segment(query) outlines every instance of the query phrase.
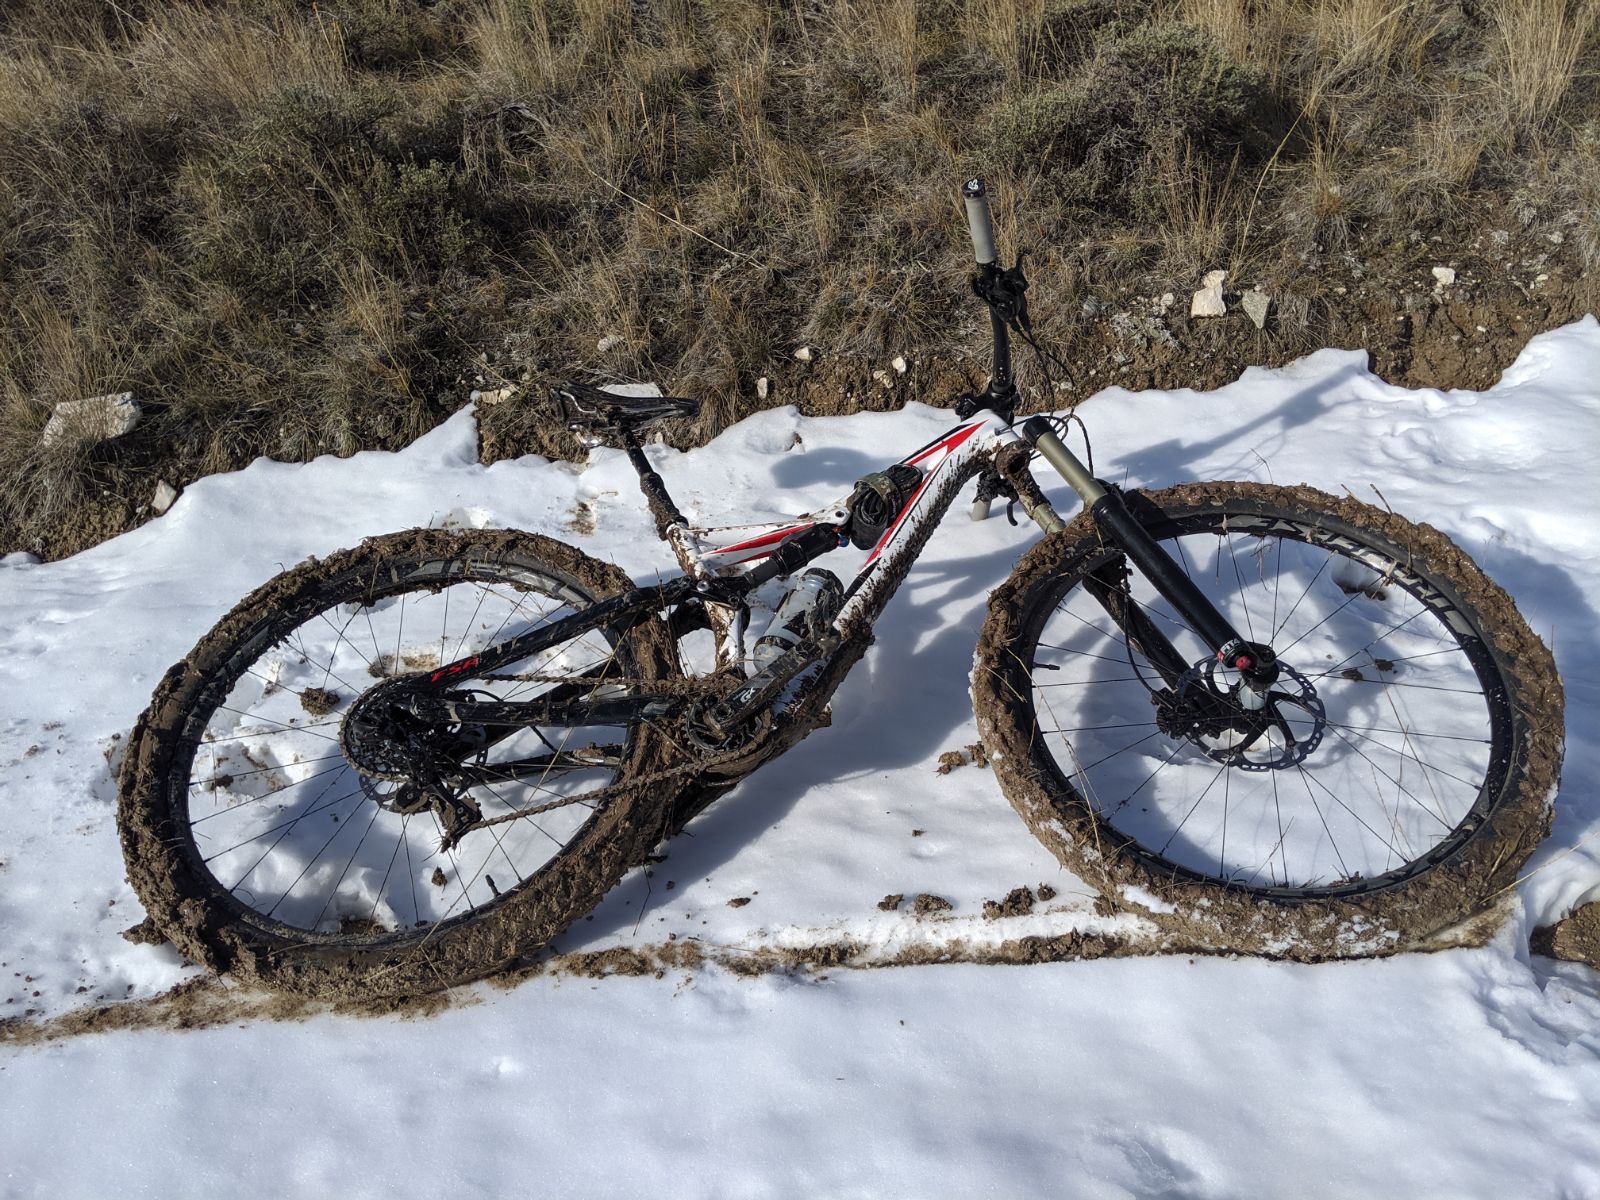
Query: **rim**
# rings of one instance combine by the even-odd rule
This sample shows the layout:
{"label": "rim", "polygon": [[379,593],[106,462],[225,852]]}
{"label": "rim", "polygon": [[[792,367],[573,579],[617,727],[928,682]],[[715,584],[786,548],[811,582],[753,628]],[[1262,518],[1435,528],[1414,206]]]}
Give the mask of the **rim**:
{"label": "rim", "polygon": [[[545,756],[552,764],[535,777],[475,786],[468,793],[486,819],[541,806],[540,814],[468,834],[451,850],[440,850],[443,830],[433,809],[417,805],[403,783],[358,772],[340,745],[341,724],[359,697],[374,685],[426,671],[570,614],[592,598],[574,582],[529,563],[426,557],[365,563],[330,580],[309,600],[254,629],[198,694],[185,726],[180,758],[186,778],[172,780],[173,806],[191,864],[239,916],[280,936],[299,941],[396,941],[476,916],[499,905],[586,833],[599,810],[584,798],[615,781],[635,744],[630,730],[606,726],[518,730],[486,750],[488,763]],[[523,700],[578,677],[627,686],[628,656],[601,631],[593,631],[484,677],[464,677],[452,685],[509,700]]]}
{"label": "rim", "polygon": [[[1504,683],[1470,616],[1450,591],[1406,566],[1404,555],[1353,529],[1283,516],[1210,511],[1168,517],[1151,531],[1246,639],[1270,642],[1315,694],[1313,705],[1281,705],[1293,743],[1275,730],[1244,755],[1236,749],[1248,735],[1224,726],[1178,739],[1160,731],[1152,692],[1166,685],[1072,573],[1052,583],[1030,613],[1022,642],[1036,731],[1035,755],[1131,854],[1160,876],[1236,886],[1280,900],[1322,899],[1384,890],[1419,874],[1446,858],[1482,825],[1509,770],[1510,718]],[[1186,661],[1200,664],[1211,657],[1203,643],[1141,577],[1133,575],[1131,597],[1169,636]]]}

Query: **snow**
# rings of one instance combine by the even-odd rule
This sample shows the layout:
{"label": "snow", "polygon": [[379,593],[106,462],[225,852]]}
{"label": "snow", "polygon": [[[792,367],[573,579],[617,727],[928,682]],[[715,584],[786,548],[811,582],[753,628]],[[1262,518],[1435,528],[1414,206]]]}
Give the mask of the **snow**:
{"label": "snow", "polygon": [[[1371,376],[1360,353],[1327,350],[1210,393],[1105,391],[1083,404],[1101,474],[1130,486],[1244,477],[1348,492],[1445,529],[1515,596],[1530,625],[1553,646],[1567,686],[1568,747],[1553,836],[1532,860],[1510,925],[1486,948],[1321,966],[1164,956],[1013,967],[966,963],[747,978],[713,966],[640,978],[537,977],[511,990],[480,984],[436,1017],[273,1021],[251,1013],[209,1030],[119,1032],[0,1047],[0,1195],[623,1195],[649,1189],[675,1196],[1600,1196],[1600,978],[1586,968],[1529,957],[1527,933],[1600,892],[1595,626],[1600,590],[1593,465],[1600,453],[1600,325],[1590,318],[1538,338],[1487,392],[1405,391]],[[431,524],[522,527],[575,542],[644,580],[670,571],[623,455],[600,449],[583,468],[531,458],[479,466],[470,410],[399,453],[251,467],[190,485],[160,520],[59,564],[0,559],[0,1014],[39,1021],[97,1000],[150,997],[196,974],[169,949],[127,944],[117,934],[143,915],[122,876],[110,766],[156,681],[236,599],[281,568],[392,529]],[[934,773],[939,753],[976,742],[966,677],[988,594],[1037,534],[998,518],[970,524],[959,501],[880,623],[877,643],[834,700],[834,724],[722,799],[674,843],[652,879],[632,876],[562,942],[564,950],[659,944],[670,934],[733,950],[860,940],[882,961],[909,947],[995,944],[1000,938],[1075,930],[1145,937],[1137,917],[1105,918],[1011,812],[986,769]],[[914,403],[902,411],[823,419],[770,410],[688,454],[653,445],[647,452],[686,514],[710,522],[776,519],[833,501],[858,477],[950,427],[949,413]],[[1046,882],[1060,893],[1030,916],[984,921],[982,901]],[[940,919],[877,910],[884,894],[946,896],[955,909]]]}

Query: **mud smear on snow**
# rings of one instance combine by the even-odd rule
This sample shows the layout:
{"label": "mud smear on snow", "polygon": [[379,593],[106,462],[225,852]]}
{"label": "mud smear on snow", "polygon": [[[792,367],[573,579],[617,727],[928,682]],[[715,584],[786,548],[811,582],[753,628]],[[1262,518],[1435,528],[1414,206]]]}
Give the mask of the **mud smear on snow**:
{"label": "mud smear on snow", "polygon": [[[718,945],[687,936],[649,945],[547,954],[534,963],[489,977],[481,982],[508,992],[533,979],[665,978],[717,967],[741,978],[780,974],[817,977],[830,970],[867,970],[953,964],[1021,966],[1112,958],[1230,956],[1226,949],[1189,942],[1168,932],[1105,933],[1073,929],[990,941],[957,936],[918,942],[889,950],[862,940],[847,938],[789,947]],[[199,1030],[260,1022],[302,1022],[325,1016],[419,1019],[483,1002],[481,993],[469,985],[409,998],[334,999],[267,990],[215,976],[201,976],[145,999],[84,1007],[43,1021],[15,1018],[0,1023],[0,1045],[33,1046],[91,1034],[149,1030]],[[1415,952],[1483,946],[1503,925],[1504,913],[1497,908],[1462,922],[1410,947]],[[936,917],[927,924],[931,933],[957,921]],[[998,918],[986,915],[983,925],[992,930]],[[1298,956],[1257,955],[1269,959]]]}
{"label": "mud smear on snow", "polygon": [[[668,973],[694,972],[713,966],[745,978],[775,973],[807,974],[840,968],[859,969],[951,963],[1026,964],[1183,952],[1180,947],[1074,930],[1060,934],[1021,937],[979,946],[960,938],[905,947],[887,954],[851,939],[780,948],[713,945],[688,937],[651,945],[551,954],[531,965],[490,977],[486,982],[507,991],[535,978],[665,977]],[[90,1034],[144,1030],[198,1030],[257,1022],[300,1022],[323,1016],[414,1019],[481,1002],[481,996],[469,986],[407,999],[336,1000],[261,989],[205,975],[144,999],[85,1007],[45,1020],[13,1019],[0,1023],[0,1044],[37,1045]]]}
{"label": "mud smear on snow", "polygon": [[427,1017],[466,1001],[467,994],[437,993],[403,1001],[367,1002],[360,1005],[342,1005],[285,992],[272,992],[241,986],[212,975],[189,980],[157,995],[137,1000],[80,1008],[47,1020],[14,1019],[0,1024],[0,1044],[35,1045],[90,1034],[142,1030],[196,1030],[261,1021],[296,1022],[324,1015]]}

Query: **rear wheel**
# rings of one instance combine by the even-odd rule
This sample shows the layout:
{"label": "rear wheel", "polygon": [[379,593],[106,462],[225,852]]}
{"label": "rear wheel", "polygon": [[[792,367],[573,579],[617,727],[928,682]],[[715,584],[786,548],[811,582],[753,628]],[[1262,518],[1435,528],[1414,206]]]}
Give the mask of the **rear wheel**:
{"label": "rear wheel", "polygon": [[[992,601],[973,684],[978,713],[1009,798],[1065,864],[1116,899],[1165,911],[1215,945],[1316,957],[1378,951],[1409,943],[1469,915],[1506,888],[1547,828],[1561,737],[1561,694],[1551,658],[1503,592],[1443,535],[1371,507],[1300,488],[1215,483],[1129,498],[1143,524],[1245,638],[1273,646],[1284,670],[1265,703],[1218,663],[1189,627],[1084,517],[1031,552]],[[1177,654],[1163,657],[1146,631],[1157,631]]]}
{"label": "rear wheel", "polygon": [[[131,879],[156,924],[187,954],[210,965],[295,989],[394,994],[428,990],[487,973],[543,945],[599,900],[654,835],[669,796],[627,783],[660,765],[664,743],[645,719],[618,726],[500,729],[408,724],[386,697],[438,667],[564,617],[632,585],[622,573],[549,539],[514,532],[425,530],[392,535],[286,572],[243,601],[164,680],[134,734],[122,781],[120,823]],[[594,629],[487,675],[454,677],[451,690],[484,700],[611,699],[656,689],[673,673],[666,629],[654,618],[625,632]],[[450,763],[473,763],[476,783],[443,786]],[[448,839],[453,823],[504,820]]]}

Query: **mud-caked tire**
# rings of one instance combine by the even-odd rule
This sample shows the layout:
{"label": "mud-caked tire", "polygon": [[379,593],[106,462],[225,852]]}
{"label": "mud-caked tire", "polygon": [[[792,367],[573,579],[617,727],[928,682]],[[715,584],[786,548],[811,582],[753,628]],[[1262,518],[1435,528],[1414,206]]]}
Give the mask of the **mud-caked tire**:
{"label": "mud-caked tire", "polygon": [[[418,666],[422,631],[405,628],[406,610],[436,612],[445,593],[461,592],[452,619],[488,642],[535,598],[566,613],[631,588],[627,574],[550,538],[515,531],[434,529],[391,534],[284,572],[244,599],[166,674],[133,731],[120,778],[118,824],[130,880],[153,923],[188,958],[245,980],[337,1000],[407,996],[475,979],[527,959],[591,909],[660,836],[678,785],[659,778],[669,747],[648,721],[630,726],[605,756],[604,799],[572,811],[545,860],[523,877],[517,853],[503,843],[524,819],[465,836],[502,842],[471,879],[461,861],[437,858],[430,884],[425,846],[409,823],[432,819],[390,784],[362,779],[350,763],[339,720],[366,687],[459,656],[455,627],[428,633],[438,656]],[[295,900],[303,878],[321,878],[328,916],[306,903],[293,921],[267,906],[273,892],[262,881],[283,844],[272,840],[301,819],[343,822],[328,825],[330,845],[355,846],[336,881],[332,867],[307,861],[284,894]],[[589,679],[616,670],[616,686],[652,685],[678,676],[666,626],[653,616],[623,631],[601,630]],[[241,821],[252,806],[277,805],[289,813],[257,837],[262,859],[236,882],[217,865],[229,859],[214,830]],[[312,747],[316,767],[299,766],[304,750],[266,756],[273,736]],[[369,844],[373,829],[400,828],[392,852]],[[287,781],[277,792],[259,783],[251,793],[241,777]],[[365,871],[360,907],[350,904],[351,879]],[[236,749],[244,758],[224,772],[212,763]],[[371,614],[390,620],[380,637]],[[656,783],[629,786],[656,771]],[[500,607],[485,616],[486,594]],[[458,887],[461,901],[438,899]],[[345,795],[338,808],[321,797]]]}
{"label": "mud-caked tire", "polygon": [[[1305,488],[1216,482],[1127,495],[1129,507],[1243,634],[1272,642],[1291,671],[1282,676],[1288,735],[1266,736],[1247,754],[1248,713],[1233,723],[1173,696],[1209,688],[1226,703],[1227,688],[1182,620],[1124,561],[1086,514],[1033,548],[991,598],[972,677],[978,727],[1004,792],[1032,830],[1063,864],[1120,908],[1150,918],[1172,945],[1312,960],[1388,953],[1446,943],[1446,932],[1509,898],[1521,866],[1548,831],[1563,742],[1562,689],[1551,655],[1502,589],[1444,534],[1368,505]],[[1197,649],[1192,676],[1170,689],[1095,590]]]}

